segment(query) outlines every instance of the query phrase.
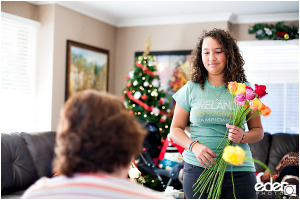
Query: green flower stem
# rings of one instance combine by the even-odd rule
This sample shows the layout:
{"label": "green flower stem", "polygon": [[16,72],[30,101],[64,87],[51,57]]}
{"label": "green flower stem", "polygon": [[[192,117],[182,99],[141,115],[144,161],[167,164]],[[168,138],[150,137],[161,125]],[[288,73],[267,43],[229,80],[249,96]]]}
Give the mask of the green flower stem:
{"label": "green flower stem", "polygon": [[[215,181],[217,177],[218,171],[218,170],[214,170],[215,168],[216,168],[218,162],[219,164],[220,160],[219,158],[216,162],[215,166],[214,164],[212,171],[213,170],[215,171],[213,171],[212,175],[213,174],[214,174],[214,178],[212,184],[213,187],[215,182]],[[209,190],[210,187],[211,189],[211,184],[207,189],[207,193]]]}
{"label": "green flower stem", "polygon": [[260,114],[260,113],[257,109],[256,112],[251,115],[247,120],[246,122],[247,122],[254,117],[261,115]]}
{"label": "green flower stem", "polygon": [[234,198],[236,199],[235,190],[234,181],[233,177],[233,173],[232,166],[234,165],[231,165],[231,175],[232,179],[233,191]]}
{"label": "green flower stem", "polygon": [[[240,121],[242,123],[250,111],[251,110],[249,106],[248,108],[246,108],[244,112],[241,116]],[[240,123],[239,125],[241,125]]]}
{"label": "green flower stem", "polygon": [[238,107],[236,106],[238,106],[236,102],[235,103],[235,107],[234,116],[234,120],[233,124],[236,124],[236,122],[238,119]]}
{"label": "green flower stem", "polygon": [[[224,176],[224,174],[226,170],[227,163],[222,159],[223,151],[223,150],[219,153],[218,158],[221,158],[219,162],[218,161],[217,172],[218,172],[217,185],[214,185],[214,187],[210,187],[211,191],[214,191],[212,198],[218,198],[220,196],[221,192],[222,185]],[[223,149],[231,143],[231,141],[229,140],[227,140],[223,148]],[[209,197],[207,198],[210,198],[210,194]]]}
{"label": "green flower stem", "polygon": [[269,171],[270,175],[271,173],[271,172],[267,165],[266,165],[262,162],[253,158],[245,157],[245,160],[252,161],[262,166],[263,167],[268,171]]}
{"label": "green flower stem", "polygon": [[[209,183],[209,181],[211,178],[213,174],[210,174],[207,181],[205,181],[203,186],[205,186],[201,188],[200,191],[200,195],[202,196],[205,190],[205,189]],[[194,196],[196,194],[195,192]]]}
{"label": "green flower stem", "polygon": [[218,199],[221,193],[222,185],[224,177],[225,172],[226,170],[227,162],[224,162],[224,159],[222,163],[221,162],[222,166],[222,170],[219,176],[219,179],[217,185],[217,191],[216,196],[215,196],[212,198]]}
{"label": "green flower stem", "polygon": [[[227,136],[228,134],[228,129],[227,129],[225,134],[222,140],[218,146],[216,150],[217,151],[221,145],[222,143],[223,145],[223,142]],[[229,123],[230,125],[231,117],[230,119]]]}
{"label": "green flower stem", "polygon": [[214,197],[214,192],[217,190],[214,190],[215,182],[217,181],[218,184],[218,181],[217,180],[219,180],[220,174],[220,168],[219,170],[221,163],[222,165],[222,160],[219,160],[218,165],[215,165],[217,168],[215,175],[214,181],[213,183],[213,187],[208,188],[208,191],[210,188],[210,190],[208,198],[213,195]]}
{"label": "green flower stem", "polygon": [[[214,186],[216,181],[218,177],[219,172],[217,170],[214,176],[213,185]],[[207,193],[209,190],[209,194],[208,196],[209,198],[212,194],[213,190],[211,189],[214,187],[210,187],[208,188],[207,189]]]}

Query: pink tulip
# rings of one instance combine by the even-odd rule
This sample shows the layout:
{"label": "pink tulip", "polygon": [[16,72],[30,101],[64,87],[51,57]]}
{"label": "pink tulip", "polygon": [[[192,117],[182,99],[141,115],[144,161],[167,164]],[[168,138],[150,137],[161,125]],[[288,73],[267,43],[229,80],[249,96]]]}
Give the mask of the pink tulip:
{"label": "pink tulip", "polygon": [[244,105],[246,99],[246,95],[244,94],[237,94],[234,100],[235,101],[236,101],[238,105]]}
{"label": "pink tulip", "polygon": [[253,90],[249,89],[246,89],[246,100],[253,100],[256,94]]}

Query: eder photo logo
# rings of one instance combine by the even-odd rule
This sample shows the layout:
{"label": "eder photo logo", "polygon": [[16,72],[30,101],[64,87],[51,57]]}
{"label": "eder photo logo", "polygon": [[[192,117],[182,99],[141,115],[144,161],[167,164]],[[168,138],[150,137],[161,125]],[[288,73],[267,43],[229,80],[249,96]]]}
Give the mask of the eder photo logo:
{"label": "eder photo logo", "polygon": [[284,189],[283,194],[289,196],[296,196],[296,185],[286,185],[285,187],[284,185]]}
{"label": "eder photo logo", "polygon": [[264,183],[256,183],[255,185],[255,189],[257,193],[262,192],[262,193],[266,193],[267,195],[271,195],[274,193],[280,192],[280,195],[295,196],[296,196],[296,185],[289,185],[289,183],[285,182],[273,182],[273,180],[271,177],[270,182]]}

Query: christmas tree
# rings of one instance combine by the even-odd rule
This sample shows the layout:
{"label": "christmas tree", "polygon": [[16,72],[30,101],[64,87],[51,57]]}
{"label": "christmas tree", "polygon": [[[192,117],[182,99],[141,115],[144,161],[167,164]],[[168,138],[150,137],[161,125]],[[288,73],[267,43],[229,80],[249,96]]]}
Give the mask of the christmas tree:
{"label": "christmas tree", "polygon": [[145,51],[143,55],[135,58],[135,62],[134,69],[129,72],[129,76],[126,77],[127,87],[123,91],[122,99],[124,99],[126,108],[139,119],[146,122],[151,121],[155,122],[159,128],[162,139],[167,138],[166,137],[169,132],[171,121],[167,116],[168,112],[170,112],[169,106],[169,102],[164,91],[159,89],[160,87],[160,78],[156,73],[155,56],[149,55],[150,43],[150,38],[148,38],[145,45]]}

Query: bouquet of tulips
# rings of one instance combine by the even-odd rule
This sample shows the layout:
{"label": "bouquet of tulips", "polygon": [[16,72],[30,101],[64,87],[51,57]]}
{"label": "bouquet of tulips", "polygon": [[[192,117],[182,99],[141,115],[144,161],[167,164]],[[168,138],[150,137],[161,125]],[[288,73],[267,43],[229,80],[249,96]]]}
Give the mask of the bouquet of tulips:
{"label": "bouquet of tulips", "polygon": [[[228,84],[228,89],[232,96],[232,111],[229,123],[234,125],[238,127],[243,127],[245,123],[249,120],[259,115],[268,116],[271,112],[270,108],[263,104],[260,99],[266,95],[266,86],[260,85],[255,84],[255,90],[248,86],[247,87],[244,83],[230,82]],[[213,164],[212,167],[206,167],[202,174],[199,177],[197,181],[193,186],[195,191],[194,196],[199,193],[200,194],[199,199],[205,191],[208,193],[208,198],[218,199],[220,197],[224,174],[227,166],[227,162],[222,158],[225,147],[232,145],[232,141],[228,139],[228,128],[223,139],[220,143],[217,149],[222,148],[216,159],[216,164]],[[237,159],[232,161],[232,163],[237,165],[242,163]],[[251,115],[246,121],[246,116],[248,115],[251,110]],[[234,196],[235,198],[234,183],[233,188]]]}

